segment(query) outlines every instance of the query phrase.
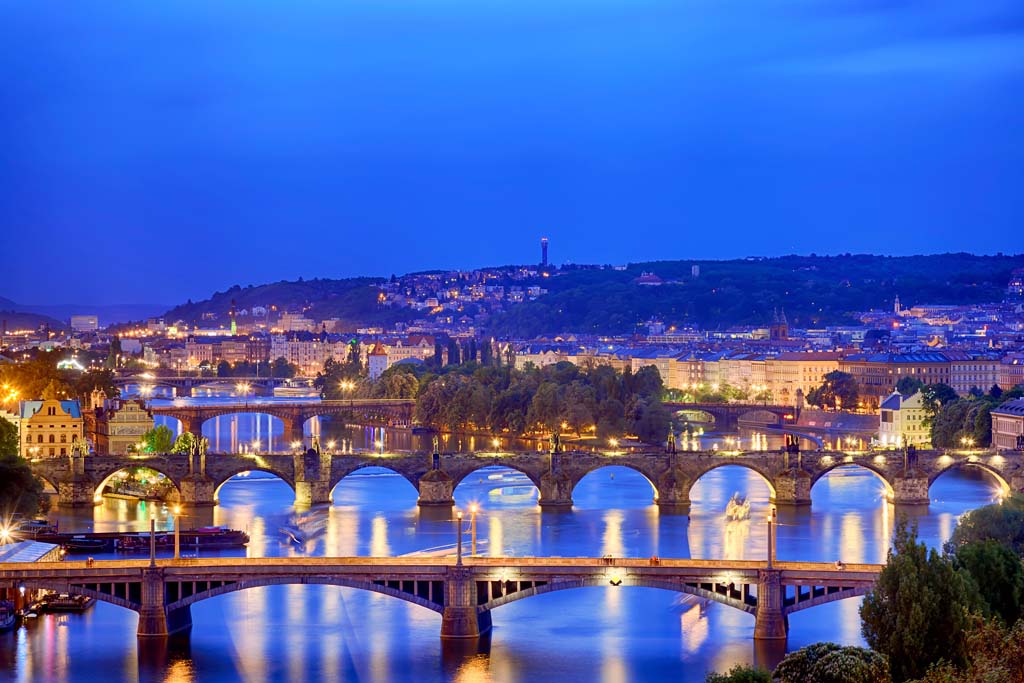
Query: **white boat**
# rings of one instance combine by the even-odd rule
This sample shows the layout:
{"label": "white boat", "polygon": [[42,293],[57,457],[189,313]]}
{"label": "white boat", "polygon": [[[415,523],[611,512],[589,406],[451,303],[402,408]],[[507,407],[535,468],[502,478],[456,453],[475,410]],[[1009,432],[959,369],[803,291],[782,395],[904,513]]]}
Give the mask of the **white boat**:
{"label": "white boat", "polygon": [[750,503],[736,491],[729,501],[726,508],[725,515],[727,521],[740,521],[749,519],[750,515]]}

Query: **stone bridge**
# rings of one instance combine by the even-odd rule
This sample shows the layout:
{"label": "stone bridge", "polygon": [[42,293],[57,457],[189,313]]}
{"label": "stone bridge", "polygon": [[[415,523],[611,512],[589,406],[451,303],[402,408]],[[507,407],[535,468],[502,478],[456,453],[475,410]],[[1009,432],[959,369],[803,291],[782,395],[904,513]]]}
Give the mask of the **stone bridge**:
{"label": "stone bridge", "polygon": [[121,387],[135,384],[145,386],[174,388],[176,397],[189,397],[193,395],[193,389],[208,385],[223,384],[245,384],[257,395],[272,396],[274,387],[284,385],[289,379],[269,377],[212,377],[190,376],[121,376],[114,379],[115,386]]}
{"label": "stone bridge", "polygon": [[741,421],[758,424],[774,424],[778,425],[795,424],[798,414],[794,406],[785,406],[754,403],[703,403],[663,402],[664,407],[672,411],[693,411],[706,413],[715,419],[715,431],[736,431]]}
{"label": "stone bridge", "polygon": [[260,586],[287,584],[322,584],[369,590],[416,604],[441,614],[441,638],[476,638],[491,629],[491,610],[511,602],[550,592],[593,586],[657,588],[694,595],[715,601],[755,616],[754,639],[786,639],[790,613],[833,601],[865,594],[876,581],[881,565],[847,565],[840,570],[831,564],[709,560],[601,558],[459,558],[455,559],[415,557],[389,558],[348,557],[328,558],[233,558],[33,563],[7,563],[0,566],[0,585],[10,588],[49,589],[64,593],[85,595],[138,612],[138,637],[163,637],[192,628],[191,604],[228,593]]}
{"label": "stone bridge", "polygon": [[150,409],[154,416],[161,415],[178,419],[182,424],[182,430],[197,434],[202,434],[202,425],[208,420],[225,415],[244,413],[252,413],[268,415],[283,421],[285,438],[290,441],[303,440],[304,425],[310,418],[355,415],[363,420],[402,425],[411,425],[415,404],[415,399],[350,399],[346,400],[320,400],[277,402],[241,401],[198,406],[153,405]]}
{"label": "stone bridge", "polygon": [[91,505],[98,501],[106,479],[122,469],[145,466],[164,474],[177,488],[181,504],[192,506],[216,505],[218,489],[230,478],[244,471],[266,471],[279,477],[295,490],[296,505],[305,506],[329,503],[335,486],[346,476],[367,467],[385,467],[404,477],[417,491],[420,506],[453,506],[453,491],[465,478],[484,468],[498,465],[520,471],[537,487],[542,508],[571,508],[573,490],[587,474],[606,466],[622,466],[637,471],[651,483],[654,501],[667,510],[688,511],[692,486],[706,473],[723,466],[740,466],[754,471],[766,482],[775,505],[810,506],[812,486],[836,467],[855,466],[872,472],[884,484],[890,503],[927,505],[929,487],[942,473],[959,468],[975,468],[992,476],[1004,490],[1024,491],[1024,453],[1016,451],[920,451],[910,456],[901,451],[854,453],[823,451],[793,455],[760,451],[747,452],[689,451],[670,454],[662,450],[639,452],[524,452],[444,453],[435,458],[429,453],[390,453],[364,452],[337,454],[310,450],[301,454],[201,455],[76,456],[31,460],[32,472],[57,490],[61,505]]}

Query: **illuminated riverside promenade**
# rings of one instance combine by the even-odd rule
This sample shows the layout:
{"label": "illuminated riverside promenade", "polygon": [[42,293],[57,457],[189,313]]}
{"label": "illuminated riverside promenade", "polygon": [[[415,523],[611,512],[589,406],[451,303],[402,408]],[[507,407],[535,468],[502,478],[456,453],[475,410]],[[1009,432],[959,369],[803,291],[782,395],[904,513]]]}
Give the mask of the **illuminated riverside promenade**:
{"label": "illuminated riverside promenade", "polygon": [[598,586],[630,586],[665,589],[712,600],[755,615],[754,639],[786,639],[788,614],[812,607],[864,594],[875,582],[882,565],[858,564],[839,567],[827,563],[754,561],[604,558],[463,558],[460,553],[456,559],[343,557],[337,558],[282,558],[72,562],[5,564],[0,571],[0,580],[10,588],[50,589],[65,593],[85,595],[138,612],[138,637],[163,637],[192,628],[191,604],[231,592],[270,585],[309,584],[343,586],[385,594],[440,613],[442,638],[477,638],[490,630],[492,609],[518,600],[555,591]]}
{"label": "illuminated riverside promenade", "polygon": [[32,471],[56,489],[60,505],[89,506],[97,502],[107,479],[121,469],[144,466],[164,474],[175,486],[182,506],[215,506],[220,487],[238,473],[261,470],[275,475],[292,487],[298,507],[330,503],[333,490],[344,478],[367,467],[384,467],[402,476],[417,489],[419,506],[453,506],[453,493],[458,484],[482,468],[499,466],[521,471],[538,490],[541,508],[571,508],[574,489],[587,474],[607,466],[623,466],[639,472],[653,485],[655,502],[664,509],[688,511],[692,487],[708,472],[730,464],[755,471],[768,485],[773,503],[783,506],[810,506],[812,487],[833,469],[851,465],[870,471],[884,482],[887,500],[898,505],[927,505],[931,483],[951,469],[976,468],[994,477],[1003,491],[1024,491],[1024,453],[1013,451],[922,451],[909,455],[900,451],[860,452],[817,451],[808,453],[689,451],[666,454],[665,450],[592,452],[575,451],[552,453],[539,452],[411,453],[377,452],[337,453],[309,451],[290,454],[173,454],[134,456],[75,456],[32,461]]}

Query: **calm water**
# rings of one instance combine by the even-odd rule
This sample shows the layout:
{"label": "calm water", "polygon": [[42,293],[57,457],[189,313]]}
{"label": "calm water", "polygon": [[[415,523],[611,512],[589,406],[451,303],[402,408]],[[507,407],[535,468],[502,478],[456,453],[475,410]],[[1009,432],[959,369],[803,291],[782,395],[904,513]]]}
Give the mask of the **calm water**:
{"label": "calm water", "polygon": [[[671,592],[639,588],[589,588],[534,597],[495,609],[493,635],[483,653],[452,652],[439,638],[440,615],[384,595],[324,586],[275,586],[221,596],[192,606],[194,625],[188,644],[138,649],[135,613],[100,602],[86,615],[47,616],[0,639],[0,677],[20,681],[94,681],[101,670],[107,680],[148,681],[535,681],[558,680],[605,681],[656,680],[703,681],[706,669],[724,670],[739,662],[768,661],[780,653],[754,649],[752,616],[719,604],[700,605]],[[764,520],[769,490],[756,474],[732,465],[710,472],[694,486],[691,516],[662,514],[652,503],[651,485],[633,471],[612,466],[592,473],[577,486],[571,513],[540,513],[536,492],[522,476],[507,470],[482,470],[455,490],[458,506],[480,503],[479,534],[485,555],[508,555],[763,558],[766,552]],[[221,505],[184,523],[223,524],[247,530],[252,536],[247,555],[399,555],[454,543],[450,513],[419,511],[413,486],[387,470],[365,471],[342,481],[334,492],[334,504],[305,515],[306,527],[323,529],[302,547],[287,543],[279,528],[294,517],[292,490],[276,478],[236,478],[221,488]],[[873,474],[840,467],[815,486],[811,510],[782,512],[776,538],[781,559],[883,561],[895,519]],[[989,480],[952,471],[933,485],[931,507],[917,513],[922,536],[935,545],[949,536],[959,514],[992,500],[998,491]],[[790,649],[821,640],[860,644],[858,600],[845,600],[791,616]],[[63,528],[144,529],[153,506],[110,500],[91,510],[54,513]],[[721,513],[734,490],[752,499],[752,521],[727,523]],[[171,526],[165,510],[155,506],[161,528]]]}

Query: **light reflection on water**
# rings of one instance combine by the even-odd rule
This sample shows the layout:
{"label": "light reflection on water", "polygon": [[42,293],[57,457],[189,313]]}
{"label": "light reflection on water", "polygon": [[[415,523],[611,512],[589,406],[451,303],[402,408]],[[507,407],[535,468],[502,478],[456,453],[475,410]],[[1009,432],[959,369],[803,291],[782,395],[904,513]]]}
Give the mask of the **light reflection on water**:
{"label": "light reflection on water", "polygon": [[[84,616],[45,617],[13,634],[0,635],[0,674],[17,680],[91,681],[99,670],[112,680],[209,681],[424,680],[502,681],[667,679],[703,682],[704,672],[755,660],[752,616],[715,603],[704,606],[670,592],[643,588],[590,588],[545,594],[495,609],[489,654],[468,657],[438,639],[439,615],[384,595],[333,587],[295,585],[249,589],[193,605],[194,625],[187,650],[139,655],[134,614],[103,602]],[[467,478],[454,493],[459,507],[479,502],[478,530],[486,555],[511,555],[760,558],[765,556],[769,488],[757,473],[729,465],[710,472],[693,486],[691,515],[667,514],[654,505],[650,483],[626,468],[605,468],[589,474],[574,491],[575,508],[571,512],[541,513],[521,474],[488,469]],[[218,508],[196,514],[185,525],[217,523],[249,531],[249,555],[396,555],[455,543],[450,513],[417,509],[415,488],[403,477],[369,469],[343,480],[335,491],[336,505],[308,512],[307,522],[324,529],[301,546],[289,542],[278,529],[292,520],[293,491],[275,478],[233,479],[222,488]],[[881,481],[863,469],[842,466],[814,486],[812,509],[780,510],[777,534],[779,559],[883,562],[896,513],[883,499]],[[930,508],[913,512],[923,538],[933,545],[947,538],[959,513],[993,500],[999,490],[983,475],[952,471],[935,482]],[[858,600],[846,600],[792,615],[790,649],[823,639],[860,644]],[[63,528],[142,529],[155,508],[162,528],[171,528],[165,508],[110,500],[91,510],[56,513]],[[726,501],[737,490],[751,500],[751,520],[728,523],[723,517]]]}

